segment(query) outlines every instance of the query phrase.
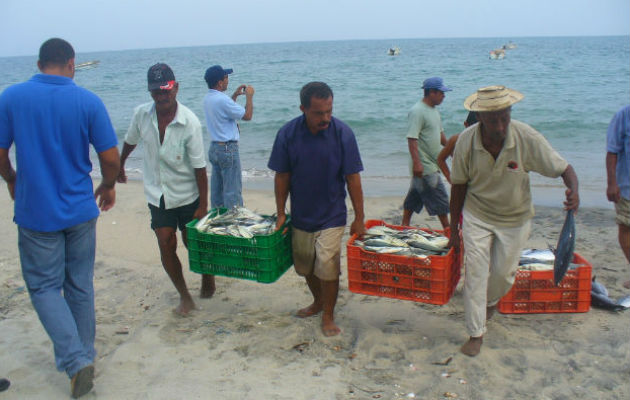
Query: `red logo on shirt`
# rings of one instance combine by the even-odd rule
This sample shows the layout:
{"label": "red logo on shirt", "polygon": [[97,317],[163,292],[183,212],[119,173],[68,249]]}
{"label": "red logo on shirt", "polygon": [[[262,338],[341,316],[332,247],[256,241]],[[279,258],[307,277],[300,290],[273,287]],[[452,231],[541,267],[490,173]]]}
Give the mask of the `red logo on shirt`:
{"label": "red logo on shirt", "polygon": [[509,161],[507,165],[508,167],[509,168],[513,170],[518,168],[518,164],[514,161]]}

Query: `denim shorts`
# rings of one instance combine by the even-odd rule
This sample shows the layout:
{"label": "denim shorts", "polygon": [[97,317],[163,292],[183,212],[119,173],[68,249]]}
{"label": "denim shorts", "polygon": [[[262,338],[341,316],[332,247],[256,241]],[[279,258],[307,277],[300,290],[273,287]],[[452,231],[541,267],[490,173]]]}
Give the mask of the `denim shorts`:
{"label": "denim shorts", "polygon": [[192,203],[182,206],[170,209],[165,209],[164,199],[162,195],[160,199],[160,207],[157,207],[151,204],[148,204],[151,214],[151,229],[155,230],[156,228],[169,227],[183,231],[186,229],[186,224],[193,220],[193,217],[195,212],[199,206],[199,197]]}
{"label": "denim shorts", "polygon": [[444,185],[438,172],[436,172],[420,178],[413,176],[410,187],[403,204],[404,210],[411,210],[419,214],[425,206],[430,216],[439,215],[445,215],[449,213],[449,199]]}

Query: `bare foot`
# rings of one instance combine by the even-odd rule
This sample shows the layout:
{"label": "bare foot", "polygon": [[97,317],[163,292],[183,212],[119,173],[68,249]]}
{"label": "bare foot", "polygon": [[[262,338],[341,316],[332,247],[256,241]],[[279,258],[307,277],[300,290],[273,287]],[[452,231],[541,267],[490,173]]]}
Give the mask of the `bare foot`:
{"label": "bare foot", "polygon": [[325,336],[329,337],[338,335],[341,331],[339,327],[335,324],[334,320],[330,318],[322,317],[322,332]]}
{"label": "bare foot", "polygon": [[192,299],[186,299],[182,298],[179,305],[175,308],[174,312],[179,315],[182,316],[188,316],[191,311],[196,309],[195,303],[194,303]]}
{"label": "bare foot", "polygon": [[624,281],[623,285],[625,288],[630,289],[630,280],[625,282]]}
{"label": "bare foot", "polygon": [[493,306],[488,306],[486,310],[486,320],[489,320],[494,314],[497,308],[497,306],[495,305]]}
{"label": "bare foot", "polygon": [[322,311],[322,306],[315,303],[314,303],[309,306],[301,309],[296,312],[296,316],[300,318],[304,318],[316,315]]}
{"label": "bare foot", "polygon": [[483,340],[481,336],[479,337],[470,337],[468,341],[462,346],[460,350],[463,354],[473,357],[479,354],[482,344]]}
{"label": "bare foot", "polygon": [[214,275],[202,275],[202,283],[200,291],[200,298],[211,298],[215,292],[216,288],[215,283],[215,279]]}

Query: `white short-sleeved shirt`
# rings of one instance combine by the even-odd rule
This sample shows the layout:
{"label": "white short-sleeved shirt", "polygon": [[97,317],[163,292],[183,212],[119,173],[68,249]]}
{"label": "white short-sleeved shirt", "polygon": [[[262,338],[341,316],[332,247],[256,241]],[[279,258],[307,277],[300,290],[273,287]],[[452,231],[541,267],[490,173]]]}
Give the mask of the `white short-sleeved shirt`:
{"label": "white short-sleeved shirt", "polygon": [[467,184],[467,190],[464,209],[486,222],[500,226],[509,227],[520,226],[534,215],[530,189],[529,172],[533,171],[545,176],[556,178],[566,170],[568,163],[556,152],[542,135],[530,126],[515,120],[511,120],[503,147],[496,160],[482,145],[480,124],[476,124],[463,131],[458,138],[453,156],[451,178],[452,184]]}
{"label": "white short-sleeved shirt", "polygon": [[160,197],[164,196],[166,210],[189,204],[196,200],[199,196],[195,173],[195,168],[204,168],[206,164],[201,125],[195,113],[177,101],[177,111],[174,119],[166,128],[163,143],[160,143],[157,117],[154,102],[149,102],[136,108],[129,128],[124,141],[131,145],[136,145],[142,142],[144,152],[143,157],[144,191],[148,202],[153,205],[160,207]]}
{"label": "white short-sleeved shirt", "polygon": [[207,129],[210,135],[212,141],[226,142],[239,140],[239,130],[236,121],[242,119],[246,111],[244,107],[235,102],[232,98],[221,92],[210,88],[203,101]]}

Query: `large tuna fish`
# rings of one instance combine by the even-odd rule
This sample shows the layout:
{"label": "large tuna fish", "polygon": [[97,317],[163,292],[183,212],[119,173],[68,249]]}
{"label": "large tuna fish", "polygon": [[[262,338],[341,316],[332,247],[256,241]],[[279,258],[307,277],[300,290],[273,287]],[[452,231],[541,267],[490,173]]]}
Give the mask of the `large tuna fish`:
{"label": "large tuna fish", "polygon": [[573,210],[568,210],[563,227],[556,247],[554,265],[554,284],[557,286],[564,276],[572,260],[573,260],[575,243],[575,224]]}

